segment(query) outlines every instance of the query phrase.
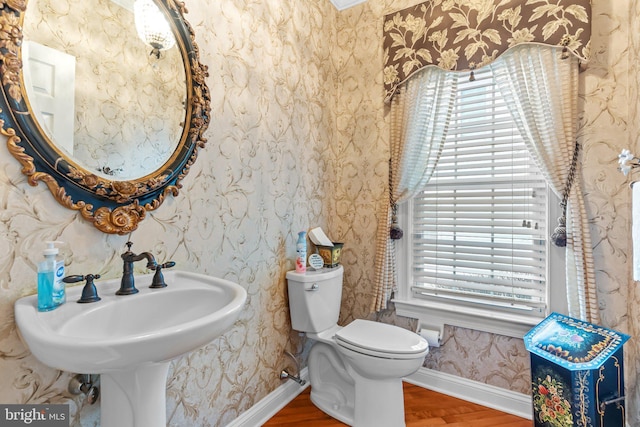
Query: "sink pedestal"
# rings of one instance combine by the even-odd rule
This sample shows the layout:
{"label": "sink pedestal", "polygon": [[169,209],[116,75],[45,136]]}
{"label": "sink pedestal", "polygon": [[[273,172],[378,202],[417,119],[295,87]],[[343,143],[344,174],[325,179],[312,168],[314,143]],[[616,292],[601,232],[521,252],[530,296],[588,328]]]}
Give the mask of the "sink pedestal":
{"label": "sink pedestal", "polygon": [[131,370],[112,372],[101,374],[101,427],[166,427],[166,382],[170,362],[146,364]]}

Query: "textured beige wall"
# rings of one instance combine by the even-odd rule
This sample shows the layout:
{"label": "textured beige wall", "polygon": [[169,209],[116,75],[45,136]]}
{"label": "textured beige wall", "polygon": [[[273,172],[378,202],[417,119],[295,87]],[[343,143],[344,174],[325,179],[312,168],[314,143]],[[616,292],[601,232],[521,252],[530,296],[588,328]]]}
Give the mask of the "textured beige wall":
{"label": "textured beige wall", "polygon": [[[133,235],[134,250],[151,250],[161,259],[174,259],[180,267],[239,281],[250,296],[240,320],[229,332],[203,349],[174,361],[168,381],[168,413],[170,426],[223,426],[281,384],[276,375],[287,362],[281,351],[298,351],[302,345],[289,326],[284,273],[293,266],[295,233],[320,224],[334,239],[346,242],[343,260],[346,270],[341,322],[368,316],[373,292],[373,254],[379,199],[387,182],[387,115],[383,104],[381,35],[383,14],[415,4],[416,0],[373,0],[338,14],[327,0],[300,1],[290,0],[187,0],[188,17],[195,29],[203,63],[209,66],[213,113],[208,144],[185,181],[183,192],[151,215]],[[637,0],[594,0],[593,61],[582,75],[585,195],[592,224],[603,324],[627,333],[640,330],[640,295],[630,278],[630,199],[625,179],[616,169],[617,154],[626,147],[640,154],[637,65],[640,43],[637,38],[640,10]],[[119,256],[127,237],[105,236],[55,204],[43,187],[29,188],[14,158],[0,156],[0,294],[0,402],[65,402],[68,377],[38,363],[19,342],[12,317],[12,301],[35,290],[35,266],[43,240],[58,239],[67,242],[63,250],[71,274],[96,272],[112,278],[120,274]],[[517,391],[528,392],[528,356],[520,340],[456,328],[447,328],[445,344],[428,356],[425,366]],[[636,339],[626,346],[628,386],[634,383],[640,356]],[[73,426],[97,426],[96,408],[84,408]],[[640,426],[638,393],[630,386],[632,426]],[[396,318],[391,309],[377,316],[380,320],[411,326],[411,321]]]}
{"label": "textured beige wall", "polygon": [[[629,425],[636,427],[640,425],[640,383],[638,379],[640,372],[640,323],[640,294],[639,283],[628,278],[625,282],[629,284],[626,316],[628,320],[629,332],[632,336],[631,342],[627,345],[625,358],[627,370],[626,378],[627,400],[630,404],[628,411],[630,415]],[[626,141],[628,147],[635,153],[640,152],[640,110],[639,106],[640,98],[640,33],[637,29],[640,22],[640,0],[631,0],[629,11],[629,58],[628,73],[629,127],[626,137],[620,139]],[[630,206],[629,191],[624,184],[623,197],[615,203],[623,214],[619,220],[620,238],[627,242],[626,252],[631,262],[632,250],[629,240],[630,232],[629,222],[630,214]],[[631,278],[632,263],[627,261],[627,275]],[[620,286],[622,290],[626,289],[624,278]],[[624,275],[625,268],[620,267],[620,274]],[[633,179],[638,180],[637,174]]]}

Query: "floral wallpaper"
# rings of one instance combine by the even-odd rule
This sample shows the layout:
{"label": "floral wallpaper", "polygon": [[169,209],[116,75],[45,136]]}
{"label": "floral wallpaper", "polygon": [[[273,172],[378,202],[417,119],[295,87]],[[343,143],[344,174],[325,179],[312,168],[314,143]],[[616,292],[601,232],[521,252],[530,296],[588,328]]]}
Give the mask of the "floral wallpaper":
{"label": "floral wallpaper", "polygon": [[[393,307],[374,316],[369,311],[373,294],[373,254],[380,200],[388,178],[388,112],[384,102],[382,33],[385,16],[418,3],[414,0],[372,0],[339,13],[327,0],[222,0],[215,2],[185,0],[203,63],[209,67],[208,83],[212,96],[212,120],[206,135],[209,141],[184,181],[180,194],[152,212],[131,237],[134,251],[151,251],[159,261],[176,260],[176,268],[206,273],[236,281],[247,289],[248,301],[238,322],[223,336],[201,349],[173,361],[167,384],[168,426],[223,427],[282,384],[277,374],[291,363],[282,351],[292,351],[305,364],[305,343],[290,329],[285,273],[294,266],[296,232],[320,225],[332,239],[346,242],[342,258],[346,273],[340,322],[367,316],[411,328],[415,322],[395,316]],[[638,100],[640,45],[640,9],[639,0],[593,0],[592,57],[581,77],[584,194],[592,227],[602,325],[636,336],[640,328],[640,294],[630,276],[630,194],[626,178],[616,170],[617,155],[623,147],[640,153]],[[105,278],[119,277],[126,236],[101,234],[72,211],[61,208],[43,186],[29,187],[16,160],[5,152],[0,162],[0,403],[70,403],[73,427],[99,427],[99,404],[91,406],[66,391],[71,373],[54,371],[38,362],[21,343],[13,318],[14,300],[36,291],[36,267],[46,240],[64,240],[61,252],[70,274],[100,273]],[[530,388],[529,358],[521,340],[447,326],[443,346],[430,352],[424,366],[527,394]],[[629,425],[640,426],[640,397],[635,379],[640,368],[640,345],[634,337],[625,347]]]}

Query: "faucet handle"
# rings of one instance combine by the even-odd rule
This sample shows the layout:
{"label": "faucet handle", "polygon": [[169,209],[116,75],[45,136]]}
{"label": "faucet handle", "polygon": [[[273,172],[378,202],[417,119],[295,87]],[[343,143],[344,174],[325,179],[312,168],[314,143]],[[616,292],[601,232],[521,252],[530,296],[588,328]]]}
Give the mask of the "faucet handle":
{"label": "faucet handle", "polygon": [[84,276],[82,275],[71,275],[63,278],[62,281],[66,283],[76,283],[81,281],[84,280]]}
{"label": "faucet handle", "polygon": [[101,276],[98,274],[89,274],[84,276],[82,275],[75,275],[67,276],[63,278],[63,282],[68,283],[76,283],[86,279],[86,283],[82,291],[82,297],[76,302],[81,303],[88,303],[100,301],[102,299],[98,296],[94,281],[95,279],[99,279]]}
{"label": "faucet handle", "polygon": [[164,277],[162,273],[162,268],[169,268],[174,267],[176,263],[172,261],[169,261],[162,264],[158,264],[150,268],[155,271],[150,288],[156,289],[157,288],[163,288],[167,286],[164,280]]}

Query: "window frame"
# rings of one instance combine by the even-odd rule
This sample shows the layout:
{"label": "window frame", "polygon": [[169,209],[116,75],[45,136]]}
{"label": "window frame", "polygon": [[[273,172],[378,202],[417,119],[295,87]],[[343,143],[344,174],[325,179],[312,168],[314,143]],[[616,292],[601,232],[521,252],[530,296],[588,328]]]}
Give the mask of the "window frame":
{"label": "window frame", "polygon": [[[412,274],[412,244],[413,230],[412,226],[413,198],[399,205],[397,215],[399,224],[404,231],[404,239],[395,241],[398,276],[398,288],[392,301],[395,305],[397,314],[419,319],[421,326],[441,330],[445,324],[520,338],[551,312],[568,313],[565,280],[565,249],[557,247],[550,243],[550,238],[546,239],[547,263],[547,284],[546,288],[547,306],[543,317],[536,317],[508,312],[492,310],[490,306],[469,305],[453,301],[424,299],[414,296],[412,292],[413,279]],[[547,185],[548,208],[547,213],[547,230],[553,230],[557,223],[557,218],[561,216],[560,200]]]}
{"label": "window frame", "polygon": [[[409,216],[414,201],[410,200],[398,206],[398,223],[404,231],[404,237],[396,242],[396,255],[398,270],[398,289],[392,301],[395,304],[397,315],[419,319],[421,326],[441,330],[445,324],[507,336],[521,338],[534,326],[542,320],[527,316],[493,311],[489,308],[467,307],[463,312],[458,304],[453,303],[430,301],[414,297],[411,291],[412,282],[411,273],[411,241],[412,229]],[[565,250],[547,242],[548,260],[547,315],[553,312],[568,314],[565,281]],[[549,194],[549,204],[548,219],[550,227],[555,227],[556,218],[560,215],[559,199],[550,189]]]}

